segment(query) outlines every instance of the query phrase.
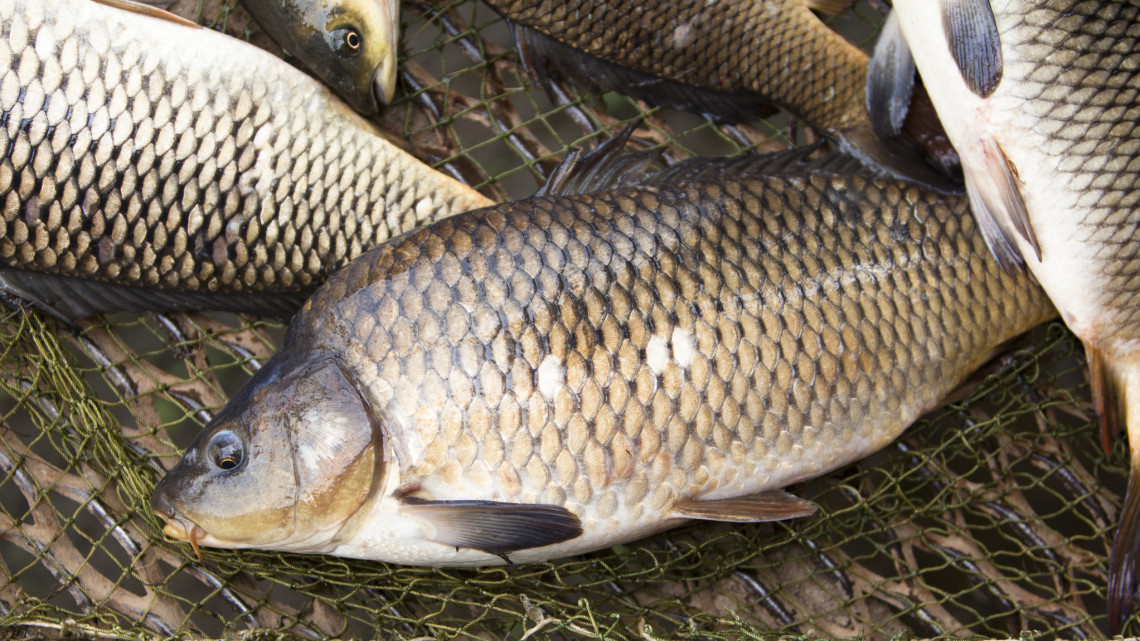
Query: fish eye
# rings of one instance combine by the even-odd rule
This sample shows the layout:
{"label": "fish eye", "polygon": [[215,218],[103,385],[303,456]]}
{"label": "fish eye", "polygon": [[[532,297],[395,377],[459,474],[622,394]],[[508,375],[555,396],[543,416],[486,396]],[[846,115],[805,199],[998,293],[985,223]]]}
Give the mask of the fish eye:
{"label": "fish eye", "polygon": [[360,34],[355,29],[348,28],[344,37],[344,43],[350,50],[355,51],[359,50],[362,46],[363,42]]}
{"label": "fish eye", "polygon": [[233,432],[223,431],[214,435],[210,440],[208,446],[209,455],[215,466],[223,470],[232,470],[242,463],[243,455],[243,446],[241,441]]}

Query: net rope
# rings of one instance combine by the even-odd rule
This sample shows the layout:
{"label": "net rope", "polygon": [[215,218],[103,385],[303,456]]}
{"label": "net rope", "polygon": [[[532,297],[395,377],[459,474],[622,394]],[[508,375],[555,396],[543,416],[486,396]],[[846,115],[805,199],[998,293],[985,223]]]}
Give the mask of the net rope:
{"label": "net rope", "polygon": [[[207,549],[200,564],[188,545],[166,540],[148,506],[150,491],[205,422],[271,353],[283,334],[282,325],[237,315],[118,315],[84,322],[76,333],[35,312],[13,312],[0,322],[0,635],[145,640],[172,638],[276,639],[349,637],[399,639],[740,639],[788,635],[880,638],[942,635],[1103,637],[1107,561],[1128,469],[1127,444],[1121,439],[1108,457],[1100,450],[1079,343],[1058,323],[1036,329],[974,380],[965,397],[921,420],[897,442],[862,462],[793,489],[822,508],[816,517],[784,523],[741,525],[695,523],[647,539],[559,562],[475,570],[413,568],[319,556]],[[778,149],[814,138],[788,117],[724,127],[692,115],[663,111],[613,94],[595,95],[562,86],[547,94],[531,87],[518,68],[506,26],[484,6],[465,1],[403,5],[402,99],[382,114],[380,123],[424,160],[499,199],[528,196],[572,147],[589,147],[637,118],[646,122],[636,135],[641,144],[662,146],[667,160]],[[233,0],[178,0],[175,12],[272,49]],[[866,47],[883,17],[862,3],[834,20],[835,25]]]}

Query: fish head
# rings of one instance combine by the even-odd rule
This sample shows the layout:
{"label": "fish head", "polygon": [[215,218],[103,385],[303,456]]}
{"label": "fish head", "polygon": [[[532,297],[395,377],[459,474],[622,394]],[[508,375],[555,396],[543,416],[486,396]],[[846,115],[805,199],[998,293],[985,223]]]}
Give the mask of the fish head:
{"label": "fish head", "polygon": [[245,4],[258,22],[285,50],[300,60],[303,65],[320,78],[357,111],[370,116],[391,100],[395,91],[399,32],[398,0],[246,0]]}
{"label": "fish head", "polygon": [[186,451],[180,463],[165,476],[152,494],[151,509],[166,522],[164,533],[195,545],[229,548],[256,548],[325,553],[333,546],[340,528],[368,502],[379,477],[382,458],[381,433],[358,389],[333,359],[295,365],[286,359],[272,359],[206,427]]}

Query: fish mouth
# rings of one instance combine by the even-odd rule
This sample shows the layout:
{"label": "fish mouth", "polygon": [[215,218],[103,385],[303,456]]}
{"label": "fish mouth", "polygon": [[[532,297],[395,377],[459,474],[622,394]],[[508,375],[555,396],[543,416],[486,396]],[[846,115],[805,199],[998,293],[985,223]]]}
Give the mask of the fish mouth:
{"label": "fish mouth", "polygon": [[397,78],[395,56],[385,57],[376,69],[371,80],[372,97],[378,108],[389,104],[394,96]]}
{"label": "fish mouth", "polygon": [[189,542],[199,562],[204,563],[199,543],[209,536],[207,532],[196,524],[187,522],[173,514],[164,514],[156,509],[154,513],[166,522],[162,532],[167,536],[177,540]]}

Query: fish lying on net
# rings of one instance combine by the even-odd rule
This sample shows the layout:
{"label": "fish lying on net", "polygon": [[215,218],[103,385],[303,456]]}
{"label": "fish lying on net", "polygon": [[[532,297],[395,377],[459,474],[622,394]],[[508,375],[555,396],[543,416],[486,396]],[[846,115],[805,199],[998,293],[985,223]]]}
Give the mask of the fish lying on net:
{"label": "fish lying on net", "polygon": [[[399,29],[399,0],[243,0],[243,4],[259,25],[285,50],[359,112],[370,116],[391,100],[395,90],[397,66]],[[110,0],[113,4],[136,1],[165,8],[174,0]]]}
{"label": "fish lying on net", "polygon": [[276,314],[290,314],[322,279],[362,251],[415,226],[491,202],[476,191],[433,170],[382,137],[379,129],[358,116],[317,82],[277,58],[247,44],[149,8],[133,12],[88,0],[0,0],[0,54],[7,60],[0,83],[0,191],[4,196],[0,235],[0,282],[5,290],[70,320],[100,312],[204,308]]}
{"label": "fish lying on net", "polygon": [[[905,40],[961,157],[972,207],[990,247],[1006,267],[1024,262],[1056,304],[1064,320],[1084,344],[1089,361],[1094,398],[1107,440],[1127,424],[1132,451],[1132,474],[1110,565],[1109,617],[1114,627],[1138,604],[1140,552],[1140,235],[1140,4],[1132,0],[1016,0],[992,4],[983,0],[899,1],[895,3],[900,29],[896,34]],[[871,91],[893,92],[893,84],[886,82]]]}
{"label": "fish lying on net", "polygon": [[989,253],[962,197],[944,197],[915,184],[871,177],[847,158],[806,164],[795,154],[683,163],[636,185],[574,196],[542,196],[454,216],[369,251],[329,279],[294,318],[281,349],[203,431],[153,494],[152,505],[169,534],[197,545],[269,548],[429,565],[481,565],[549,559],[611,546],[694,519],[749,521],[805,516],[815,508],[780,488],[840,467],[888,444],[1011,338],[1056,313],[1027,275],[1004,273]]}
{"label": "fish lying on net", "polygon": [[[882,138],[872,131],[864,103],[864,89],[868,56],[826,26],[810,10],[816,7],[834,11],[845,4],[834,0],[762,0],[746,2],[706,2],[702,0],[576,0],[570,1],[488,0],[490,6],[513,23],[523,60],[534,72],[548,66],[597,90],[614,90],[659,104],[697,112],[730,121],[772,115],[774,106],[787,109],[840,144],[842,149],[860,158],[878,171],[935,185],[948,185],[946,178],[932,169],[906,140]],[[914,135],[946,165],[956,162],[936,120],[912,120]]]}

